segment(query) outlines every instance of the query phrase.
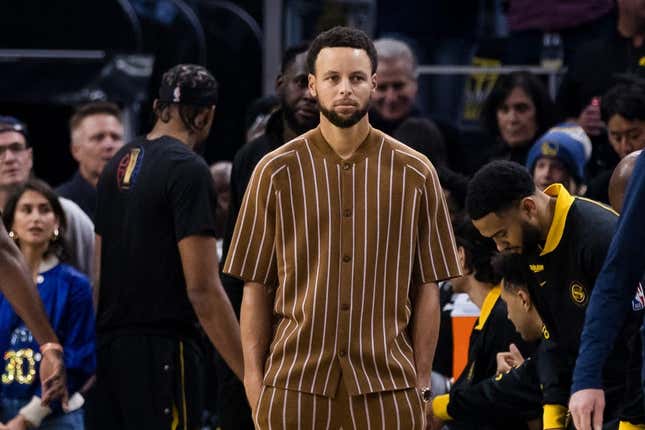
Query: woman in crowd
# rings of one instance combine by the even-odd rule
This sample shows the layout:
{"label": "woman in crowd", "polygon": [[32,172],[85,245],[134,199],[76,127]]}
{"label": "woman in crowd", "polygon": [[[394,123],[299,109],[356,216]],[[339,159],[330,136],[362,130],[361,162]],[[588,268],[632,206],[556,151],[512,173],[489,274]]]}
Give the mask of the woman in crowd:
{"label": "woman in crowd", "polygon": [[40,397],[39,366],[41,357],[38,345],[32,335],[4,298],[0,295],[0,352],[2,360],[2,374],[0,378],[0,395],[2,410],[2,423],[0,428],[13,430],[31,428],[54,430],[62,429],[83,430],[82,396],[77,392],[95,372],[95,350],[94,317],[90,283],[86,277],[61,261],[66,256],[62,239],[66,225],[64,214],[56,195],[47,184],[39,180],[31,179],[14,193],[7,203],[3,217],[6,228],[20,249],[31,272],[52,325],[63,345],[67,378],[68,392],[72,395],[65,412],[60,404],[53,404],[48,407],[41,406]]}
{"label": "woman in crowd", "polygon": [[500,77],[484,103],[481,114],[481,120],[484,128],[496,141],[489,154],[488,160],[505,159],[525,164],[528,152],[535,139],[544,133],[555,124],[557,117],[555,113],[555,106],[542,82],[535,76],[527,72],[516,72]]}

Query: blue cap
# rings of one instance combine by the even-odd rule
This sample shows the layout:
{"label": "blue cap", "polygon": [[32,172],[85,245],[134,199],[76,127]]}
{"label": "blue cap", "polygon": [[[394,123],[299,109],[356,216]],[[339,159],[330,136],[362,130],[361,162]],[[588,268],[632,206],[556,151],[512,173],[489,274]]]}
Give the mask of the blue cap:
{"label": "blue cap", "polygon": [[530,172],[533,172],[536,162],[543,157],[547,157],[556,158],[560,160],[566,165],[569,172],[578,182],[582,182],[585,175],[584,171],[586,163],[589,159],[591,154],[591,144],[590,140],[581,127],[574,123],[562,123],[550,129],[535,142],[528,153],[526,166]]}
{"label": "blue cap", "polygon": [[12,131],[20,133],[28,140],[29,139],[28,132],[26,125],[21,121],[14,117],[10,116],[6,116],[0,115],[0,133]]}

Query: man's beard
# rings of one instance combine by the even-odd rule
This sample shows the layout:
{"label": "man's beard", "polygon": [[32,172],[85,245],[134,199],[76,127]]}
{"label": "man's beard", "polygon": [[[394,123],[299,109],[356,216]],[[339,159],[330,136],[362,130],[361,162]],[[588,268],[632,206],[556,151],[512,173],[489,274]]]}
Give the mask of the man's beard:
{"label": "man's beard", "polygon": [[530,254],[535,253],[538,249],[538,247],[542,241],[541,238],[541,233],[539,229],[524,221],[521,222],[522,238],[522,253],[526,254]]}
{"label": "man's beard", "polygon": [[349,128],[353,126],[359,122],[367,113],[369,105],[367,104],[353,113],[350,117],[344,118],[337,114],[335,111],[327,109],[318,102],[318,106],[319,110],[331,123],[337,127],[342,128]]}

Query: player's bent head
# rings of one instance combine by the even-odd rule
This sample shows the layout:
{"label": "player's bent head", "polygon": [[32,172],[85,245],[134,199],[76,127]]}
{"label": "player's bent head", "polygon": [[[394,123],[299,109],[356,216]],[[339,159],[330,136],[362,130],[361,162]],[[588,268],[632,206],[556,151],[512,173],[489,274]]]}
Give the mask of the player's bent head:
{"label": "player's bent head", "polygon": [[492,264],[496,272],[503,277],[501,297],[506,304],[507,310],[507,317],[513,324],[518,332],[525,341],[533,341],[539,339],[542,335],[540,330],[542,326],[541,321],[534,308],[528,287],[529,279],[528,264],[524,256],[520,254],[500,254],[493,258]]}
{"label": "player's bent head", "polygon": [[474,176],[469,184],[466,199],[467,214],[474,220],[478,220],[491,213],[500,213],[515,206],[525,197],[532,195],[536,191],[531,175],[525,167],[517,163],[509,161],[494,161],[482,167]]}

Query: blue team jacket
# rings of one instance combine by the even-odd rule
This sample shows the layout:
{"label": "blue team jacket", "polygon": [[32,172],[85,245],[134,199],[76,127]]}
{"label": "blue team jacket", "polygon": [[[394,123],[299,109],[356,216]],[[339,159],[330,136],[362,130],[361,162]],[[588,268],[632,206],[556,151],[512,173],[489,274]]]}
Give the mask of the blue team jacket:
{"label": "blue team jacket", "polygon": [[[94,374],[96,365],[95,344],[95,323],[90,283],[85,276],[66,264],[58,264],[52,268],[41,273],[38,279],[38,289],[50,322],[64,349],[64,360],[67,371],[67,384],[70,395],[80,389],[90,376]],[[38,345],[30,331],[18,316],[4,296],[0,294],[0,351],[2,355],[2,373],[0,377],[0,397],[12,399],[30,400],[33,395],[41,396],[39,369],[41,357]]]}

